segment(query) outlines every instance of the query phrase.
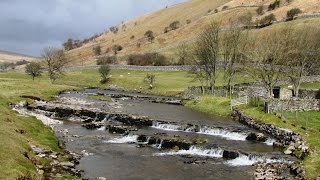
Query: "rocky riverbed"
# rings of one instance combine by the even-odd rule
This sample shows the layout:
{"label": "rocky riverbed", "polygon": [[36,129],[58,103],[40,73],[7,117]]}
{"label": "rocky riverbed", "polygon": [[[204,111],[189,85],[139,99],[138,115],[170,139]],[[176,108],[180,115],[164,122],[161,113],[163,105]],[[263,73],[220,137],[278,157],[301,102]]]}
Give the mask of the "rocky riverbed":
{"label": "rocky riverbed", "polygon": [[[156,96],[90,89],[83,92],[74,91],[62,93],[55,101],[47,102],[36,100],[32,103],[18,105],[13,108],[22,114],[35,116],[54,129],[58,137],[65,143],[67,150],[83,155],[78,164],[73,162],[64,164],[60,162],[61,167],[69,167],[71,171],[79,172],[83,170],[82,177],[92,179],[107,177],[107,179],[245,179],[280,178],[293,179],[294,175],[289,173],[290,166],[299,160],[288,155],[283,154],[279,148],[273,146],[278,141],[268,135],[255,130],[229,119],[210,118],[203,114],[195,112],[180,105],[181,101],[175,98]],[[93,95],[109,97],[111,101],[96,100],[89,97]]]}

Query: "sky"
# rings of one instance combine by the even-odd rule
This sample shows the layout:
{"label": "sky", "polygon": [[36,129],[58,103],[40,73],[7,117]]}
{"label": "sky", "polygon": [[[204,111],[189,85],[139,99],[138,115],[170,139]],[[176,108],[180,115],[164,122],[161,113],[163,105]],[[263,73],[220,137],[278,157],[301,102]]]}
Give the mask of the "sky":
{"label": "sky", "polygon": [[62,47],[62,43],[68,38],[79,39],[83,39],[104,31],[110,27],[144,14],[156,10],[161,9],[167,6],[185,1],[186,0],[0,0],[0,50],[5,50],[35,56],[40,56],[42,49],[46,47]]}

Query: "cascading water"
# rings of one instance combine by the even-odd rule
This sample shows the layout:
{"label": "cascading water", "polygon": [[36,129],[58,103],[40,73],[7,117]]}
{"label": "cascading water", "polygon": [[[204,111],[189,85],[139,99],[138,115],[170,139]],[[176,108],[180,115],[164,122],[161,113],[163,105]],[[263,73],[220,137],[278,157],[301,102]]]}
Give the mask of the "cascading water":
{"label": "cascading water", "polygon": [[223,129],[218,128],[214,128],[202,127],[198,133],[200,134],[204,134],[208,135],[217,136],[230,140],[245,141],[248,134],[235,132],[231,132]]}
{"label": "cascading water", "polygon": [[157,156],[168,156],[183,155],[187,155],[200,156],[216,158],[221,158],[223,154],[223,150],[219,148],[213,149],[203,149],[195,146],[191,146],[189,150],[184,150],[174,151],[162,153],[156,153],[152,155]]}
{"label": "cascading water", "polygon": [[129,136],[125,136],[118,138],[111,139],[107,141],[104,142],[108,143],[118,144],[133,143],[137,143],[138,141],[137,142],[138,135],[127,135]]}
{"label": "cascading water", "polygon": [[223,129],[219,128],[215,128],[205,127],[205,126],[200,128],[199,132],[195,132],[195,128],[193,127],[189,127],[184,130],[185,129],[181,126],[173,124],[168,124],[156,122],[154,122],[152,127],[158,129],[168,131],[173,131],[190,132],[194,132],[199,134],[203,134],[212,136],[216,136],[224,138],[228,140],[234,140],[241,141],[245,141],[248,134],[244,133],[233,132]]}
{"label": "cascading water", "polygon": [[228,160],[228,161],[224,163],[227,164],[231,166],[249,166],[260,162],[260,163],[264,162],[269,163],[287,163],[289,164],[293,162],[283,159],[274,159],[266,157],[253,155],[248,155],[240,154],[238,158],[232,160]]}

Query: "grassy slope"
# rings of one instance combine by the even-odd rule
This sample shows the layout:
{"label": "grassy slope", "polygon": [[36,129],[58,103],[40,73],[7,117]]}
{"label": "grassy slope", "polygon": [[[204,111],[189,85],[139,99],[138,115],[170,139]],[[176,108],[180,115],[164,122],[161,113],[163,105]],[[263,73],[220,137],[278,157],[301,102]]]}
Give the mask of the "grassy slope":
{"label": "grassy slope", "polygon": [[[105,53],[107,48],[111,48],[114,44],[118,44],[124,47],[123,51],[120,52],[120,56],[132,53],[136,53],[147,52],[156,50],[166,54],[172,54],[178,45],[182,42],[190,43],[194,41],[205,25],[214,20],[217,21],[221,21],[223,25],[227,25],[230,19],[234,20],[245,13],[250,12],[254,15],[253,20],[262,18],[255,13],[256,7],[250,7],[227,10],[221,10],[225,6],[231,8],[244,5],[255,5],[255,6],[263,4],[266,6],[275,0],[214,0],[192,0],[187,2],[176,5],[151,13],[133,19],[124,23],[126,27],[125,29],[122,28],[123,24],[118,26],[120,31],[116,34],[110,33],[105,33],[93,41],[88,43],[84,46],[68,52],[68,56],[80,65],[85,60],[84,64],[94,64],[93,58],[93,52],[92,48],[97,45],[101,45],[103,54]],[[288,10],[296,7],[300,8],[303,12],[302,14],[310,14],[319,12],[320,6],[320,2],[317,0],[294,0],[291,4],[282,3],[281,7],[274,10],[266,12],[263,16],[273,13],[275,14],[278,20],[284,19]],[[180,21],[181,27],[177,30],[164,34],[163,31],[165,27],[175,20]],[[153,44],[148,43],[143,34],[148,30],[152,30],[154,32],[156,37]],[[319,26],[320,21],[316,20],[306,22],[305,20],[298,20],[291,24],[298,24],[302,25],[309,23],[315,27]],[[268,31],[277,26],[272,26],[266,29]],[[283,23],[278,26],[285,26],[289,23]],[[187,25],[186,20],[191,20],[191,23]],[[220,13],[213,13],[216,8]],[[137,43],[141,44],[140,48],[136,47]],[[133,40],[129,38],[132,36],[136,36]],[[208,10],[212,10],[212,12],[208,14]],[[263,28],[261,31],[265,31]]]}

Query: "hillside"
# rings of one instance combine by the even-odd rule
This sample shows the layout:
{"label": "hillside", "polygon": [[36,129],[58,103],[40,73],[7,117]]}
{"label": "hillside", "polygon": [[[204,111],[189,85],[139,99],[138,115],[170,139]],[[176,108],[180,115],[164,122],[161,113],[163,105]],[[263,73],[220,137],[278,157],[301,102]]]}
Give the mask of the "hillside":
{"label": "hillside", "polygon": [[[119,30],[117,33],[109,32],[104,32],[99,36],[90,41],[85,43],[80,47],[67,52],[67,56],[72,59],[75,65],[86,64],[90,65],[95,64],[93,48],[97,46],[101,46],[101,55],[113,55],[112,48],[115,45],[121,45],[124,49],[119,52],[118,56],[122,56],[135,53],[154,52],[159,52],[173,57],[176,47],[183,43],[187,43],[194,42],[199,34],[206,25],[214,20],[221,21],[223,26],[227,26],[230,20],[235,20],[242,16],[252,15],[252,21],[255,22],[268,15],[273,13],[278,21],[285,20],[287,11],[293,8],[299,8],[302,12],[299,19],[291,22],[282,23],[254,31],[259,31],[271,30],[275,27],[281,26],[289,24],[298,25],[312,24],[316,27],[320,25],[320,18],[302,18],[308,15],[320,14],[320,0],[281,0],[280,6],[273,10],[267,11],[269,4],[276,0],[191,0],[187,2],[171,6],[161,10],[138,17],[117,26]],[[179,21],[180,25],[178,29],[164,33],[164,28],[174,21]],[[155,38],[153,43],[148,42],[144,35],[147,30],[153,31]],[[264,14],[259,16],[255,10],[260,6],[264,6]]]}
{"label": "hillside", "polygon": [[25,60],[28,61],[32,61],[37,60],[37,58],[30,56],[17,53],[13,52],[5,51],[0,50],[0,63],[16,63],[16,62]]}

